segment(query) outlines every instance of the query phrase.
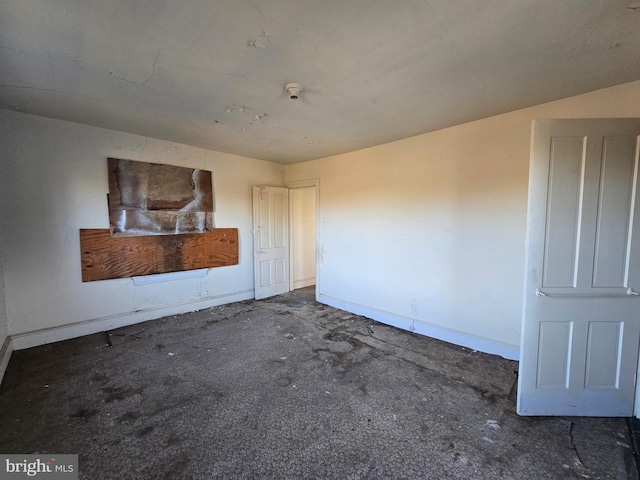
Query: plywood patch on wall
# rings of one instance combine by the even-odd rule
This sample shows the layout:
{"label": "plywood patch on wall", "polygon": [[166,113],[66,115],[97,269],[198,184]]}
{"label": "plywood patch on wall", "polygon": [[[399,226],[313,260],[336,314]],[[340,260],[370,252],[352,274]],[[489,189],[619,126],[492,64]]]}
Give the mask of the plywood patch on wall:
{"label": "plywood patch on wall", "polygon": [[238,228],[218,228],[209,233],[169,235],[130,237],[112,237],[109,229],[80,229],[82,277],[84,282],[198,269],[237,265],[239,261]]}

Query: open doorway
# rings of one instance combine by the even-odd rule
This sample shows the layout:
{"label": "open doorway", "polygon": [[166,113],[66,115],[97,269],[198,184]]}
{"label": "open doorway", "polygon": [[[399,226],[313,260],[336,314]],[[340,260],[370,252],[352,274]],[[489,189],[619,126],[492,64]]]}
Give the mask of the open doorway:
{"label": "open doorway", "polygon": [[317,180],[293,183],[289,185],[290,251],[290,290],[316,285],[317,270],[316,266],[317,260],[317,217],[318,189]]}
{"label": "open doorway", "polygon": [[253,186],[254,287],[256,300],[315,285],[317,292],[318,279],[316,238],[318,230],[317,219],[317,212],[319,193],[317,180],[296,182],[285,187]]}

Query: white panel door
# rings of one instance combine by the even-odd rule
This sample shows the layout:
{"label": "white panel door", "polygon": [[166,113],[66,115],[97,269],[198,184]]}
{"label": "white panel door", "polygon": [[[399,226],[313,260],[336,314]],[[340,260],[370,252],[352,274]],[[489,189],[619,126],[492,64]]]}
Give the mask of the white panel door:
{"label": "white panel door", "polygon": [[587,120],[538,120],[534,121],[530,174],[525,287],[517,411],[521,415],[628,416],[633,415],[640,334],[640,225],[640,208],[637,191],[638,171],[638,140],[640,133],[640,119],[591,119]]}
{"label": "white panel door", "polygon": [[287,188],[258,186],[253,186],[254,232],[254,276],[255,298],[259,299],[287,292],[289,291],[289,227],[288,216],[289,212]]}

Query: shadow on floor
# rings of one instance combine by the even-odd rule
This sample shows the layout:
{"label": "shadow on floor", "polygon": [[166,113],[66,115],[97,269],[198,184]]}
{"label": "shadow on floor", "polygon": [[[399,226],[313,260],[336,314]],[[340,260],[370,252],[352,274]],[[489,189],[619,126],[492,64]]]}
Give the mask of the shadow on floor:
{"label": "shadow on floor", "polygon": [[638,479],[626,419],[549,417],[519,417],[515,412],[516,362],[466,349],[390,327],[315,302],[312,287],[267,300],[241,302],[161,319],[54,344],[14,352],[0,390],[0,451],[4,453],[79,453],[81,479],[331,478],[522,479]]}

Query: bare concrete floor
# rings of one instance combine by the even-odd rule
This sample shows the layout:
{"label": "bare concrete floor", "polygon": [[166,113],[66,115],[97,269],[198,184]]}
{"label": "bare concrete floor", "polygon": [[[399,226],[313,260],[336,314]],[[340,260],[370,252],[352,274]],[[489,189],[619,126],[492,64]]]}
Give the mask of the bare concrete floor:
{"label": "bare concrete floor", "polygon": [[247,301],[153,321],[105,333],[14,352],[0,391],[0,452],[6,453],[79,453],[81,479],[223,479],[230,478],[327,479],[401,478],[412,479],[638,479],[626,419],[519,417],[515,412],[516,363],[402,331],[314,302],[312,287],[264,301]]}

